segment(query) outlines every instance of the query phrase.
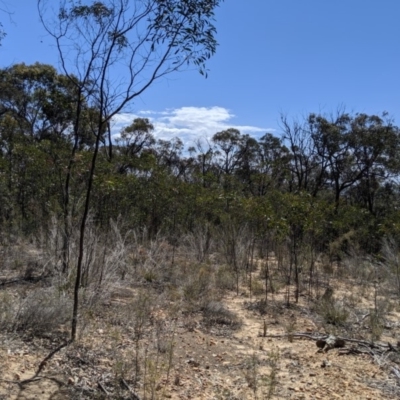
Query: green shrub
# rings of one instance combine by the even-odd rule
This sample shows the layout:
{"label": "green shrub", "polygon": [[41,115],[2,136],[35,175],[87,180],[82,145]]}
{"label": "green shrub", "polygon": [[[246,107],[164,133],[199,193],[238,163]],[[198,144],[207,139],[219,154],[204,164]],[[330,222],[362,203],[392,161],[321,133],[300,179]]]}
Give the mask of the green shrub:
{"label": "green shrub", "polygon": [[339,326],[344,326],[348,318],[349,314],[348,310],[343,306],[338,304],[332,299],[329,300],[322,300],[317,307],[317,312],[321,315],[324,320],[324,322],[332,325]]}
{"label": "green shrub", "polygon": [[71,301],[66,297],[57,293],[52,292],[48,290],[40,290],[29,293],[25,299],[21,300],[19,305],[13,307],[13,317],[12,330],[23,332],[28,332],[36,336],[50,333],[56,330],[59,326],[68,322],[71,315]]}
{"label": "green shrub", "polygon": [[211,301],[202,309],[203,315],[204,320],[208,326],[214,325],[214,324],[230,326],[232,328],[237,329],[241,326],[241,322],[236,314],[226,308],[221,302],[215,301]]}
{"label": "green shrub", "polygon": [[215,278],[215,283],[217,288],[223,290],[236,290],[236,280],[235,276],[230,268],[226,266],[222,266],[217,270]]}

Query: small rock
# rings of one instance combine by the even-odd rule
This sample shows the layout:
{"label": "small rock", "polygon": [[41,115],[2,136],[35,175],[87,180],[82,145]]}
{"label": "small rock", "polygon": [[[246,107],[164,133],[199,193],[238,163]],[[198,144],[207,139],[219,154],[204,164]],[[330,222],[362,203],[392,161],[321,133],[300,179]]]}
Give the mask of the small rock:
{"label": "small rock", "polygon": [[345,341],[332,335],[330,335],[326,340],[326,346],[327,344],[325,351],[327,351],[334,348],[343,348],[345,345]]}
{"label": "small rock", "polygon": [[190,359],[186,362],[189,364],[194,367],[199,367],[200,364],[192,358],[193,359]]}
{"label": "small rock", "polygon": [[327,360],[323,360],[321,364],[321,368],[325,368],[331,366],[331,363]]}

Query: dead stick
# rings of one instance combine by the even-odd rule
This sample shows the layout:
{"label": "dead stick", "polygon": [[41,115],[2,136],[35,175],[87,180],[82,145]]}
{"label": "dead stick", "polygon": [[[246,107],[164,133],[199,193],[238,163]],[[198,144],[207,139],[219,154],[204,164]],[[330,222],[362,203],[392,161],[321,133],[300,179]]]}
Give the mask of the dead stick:
{"label": "dead stick", "polygon": [[126,388],[132,395],[134,399],[135,400],[140,400],[139,396],[133,391],[125,380],[126,379],[121,378],[121,381],[122,383]]}
{"label": "dead stick", "polygon": [[98,384],[99,388],[108,396],[109,396],[109,393],[108,392],[102,383],[99,381]]}
{"label": "dead stick", "polygon": [[65,342],[59,346],[47,355],[42,361],[39,365],[39,366],[35,374],[32,378],[27,379],[20,382],[20,385],[24,385],[33,381],[37,380],[38,376],[45,366],[47,362],[48,361],[58,352],[65,347],[67,347],[71,342],[71,340],[67,340],[69,341]]}
{"label": "dead stick", "polygon": [[[272,338],[295,337],[302,337],[307,338],[311,340],[320,340],[325,339],[329,337],[329,335],[314,336],[304,333],[289,333],[291,334],[269,335],[264,336],[267,337]],[[363,340],[354,339],[341,337],[338,336],[337,339],[343,340],[351,343],[355,343],[359,344],[373,348],[382,349],[389,348],[390,350],[390,346],[385,344],[378,344],[370,342]]]}

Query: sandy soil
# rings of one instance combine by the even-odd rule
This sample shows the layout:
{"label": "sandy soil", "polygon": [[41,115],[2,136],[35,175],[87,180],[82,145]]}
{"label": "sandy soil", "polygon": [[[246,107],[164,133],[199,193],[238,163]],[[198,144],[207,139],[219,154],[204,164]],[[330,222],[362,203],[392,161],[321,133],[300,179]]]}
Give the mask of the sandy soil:
{"label": "sandy soil", "polygon": [[[305,296],[300,297],[300,303],[288,308],[284,306],[284,292],[276,294],[270,302],[265,315],[261,315],[254,306],[261,297],[250,299],[248,295],[228,294],[223,301],[224,306],[237,315],[242,323],[238,329],[223,325],[203,326],[201,314],[171,316],[162,310],[156,312],[152,321],[153,326],[162,326],[161,333],[174,346],[160,351],[160,359],[150,359],[155,343],[163,343],[147,331],[141,342],[141,349],[147,349],[148,361],[144,364],[147,368],[148,384],[146,388],[140,381],[135,387],[131,374],[122,375],[122,370],[133,371],[134,365],[126,366],[126,360],[132,359],[135,349],[135,342],[129,330],[121,330],[97,317],[93,319],[78,342],[55,355],[35,381],[21,385],[24,380],[32,377],[39,363],[59,342],[50,338],[23,340],[18,337],[0,336],[0,356],[2,361],[0,369],[0,399],[45,399],[134,398],[134,392],[139,399],[277,399],[393,399],[400,395],[399,380],[389,369],[395,364],[389,362],[387,356],[375,356],[371,354],[342,354],[344,349],[333,349],[327,352],[319,350],[312,339],[287,337],[288,332],[304,332],[313,335],[325,333],[322,326],[310,311],[310,304]],[[399,315],[394,311],[387,315],[393,326],[385,330],[381,340],[395,344],[400,331],[396,325]],[[128,303],[135,294],[135,290],[125,287],[124,296],[113,298],[111,308]],[[344,297],[350,288],[343,287],[335,295]],[[367,296],[360,299],[367,310],[371,298]],[[268,335],[283,335],[277,338],[269,338]],[[117,390],[116,381],[121,382]]]}

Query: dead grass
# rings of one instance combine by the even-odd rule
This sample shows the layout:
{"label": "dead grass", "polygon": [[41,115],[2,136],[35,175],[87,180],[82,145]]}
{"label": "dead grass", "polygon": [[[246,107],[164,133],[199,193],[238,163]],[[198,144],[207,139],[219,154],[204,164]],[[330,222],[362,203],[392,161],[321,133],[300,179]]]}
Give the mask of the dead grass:
{"label": "dead grass", "polygon": [[[280,263],[273,255],[269,260],[269,276],[261,269],[265,262],[259,262],[253,271],[247,271],[241,257],[245,252],[245,240],[235,251],[240,260],[239,270],[231,267],[226,246],[221,254],[213,254],[219,245],[208,237],[208,230],[199,230],[182,241],[182,246],[174,248],[162,237],[149,242],[144,236],[134,233],[121,237],[116,224],[112,238],[113,247],[104,251],[101,237],[88,242],[93,247],[87,249],[87,281],[81,292],[80,333],[78,341],[53,357],[43,371],[43,379],[57,379],[60,383],[45,392],[42,398],[100,399],[105,398],[129,399],[135,392],[140,399],[214,399],[331,398],[336,394],[345,399],[391,399],[399,395],[399,383],[391,369],[400,364],[395,351],[388,356],[375,359],[369,354],[341,355],[335,350],[319,354],[314,342],[296,339],[295,332],[324,333],[338,333],[342,336],[395,343],[400,331],[398,302],[389,275],[381,274],[378,282],[375,267],[352,260],[342,262],[348,272],[337,274],[334,266],[327,271],[323,264],[316,263],[313,285],[309,291],[307,269],[303,271],[299,303],[294,304],[294,288],[284,286],[285,273],[279,270]],[[0,355],[5,360],[0,374],[8,381],[17,382],[32,375],[39,362],[67,334],[71,312],[71,272],[66,278],[55,272],[50,278],[26,280],[26,259],[19,244],[20,250],[7,249],[9,256],[3,263],[3,280],[16,279],[16,284],[0,286]],[[29,250],[31,266],[36,266],[29,276],[36,277],[54,261],[47,252]],[[0,385],[0,397],[17,398],[19,385],[2,381]],[[359,284],[358,269],[365,267],[363,285]],[[11,263],[11,254],[22,256],[15,263]],[[33,382],[25,393],[36,393]],[[272,334],[283,335],[281,339],[267,337]],[[291,294],[291,304],[287,305],[287,291]]]}

